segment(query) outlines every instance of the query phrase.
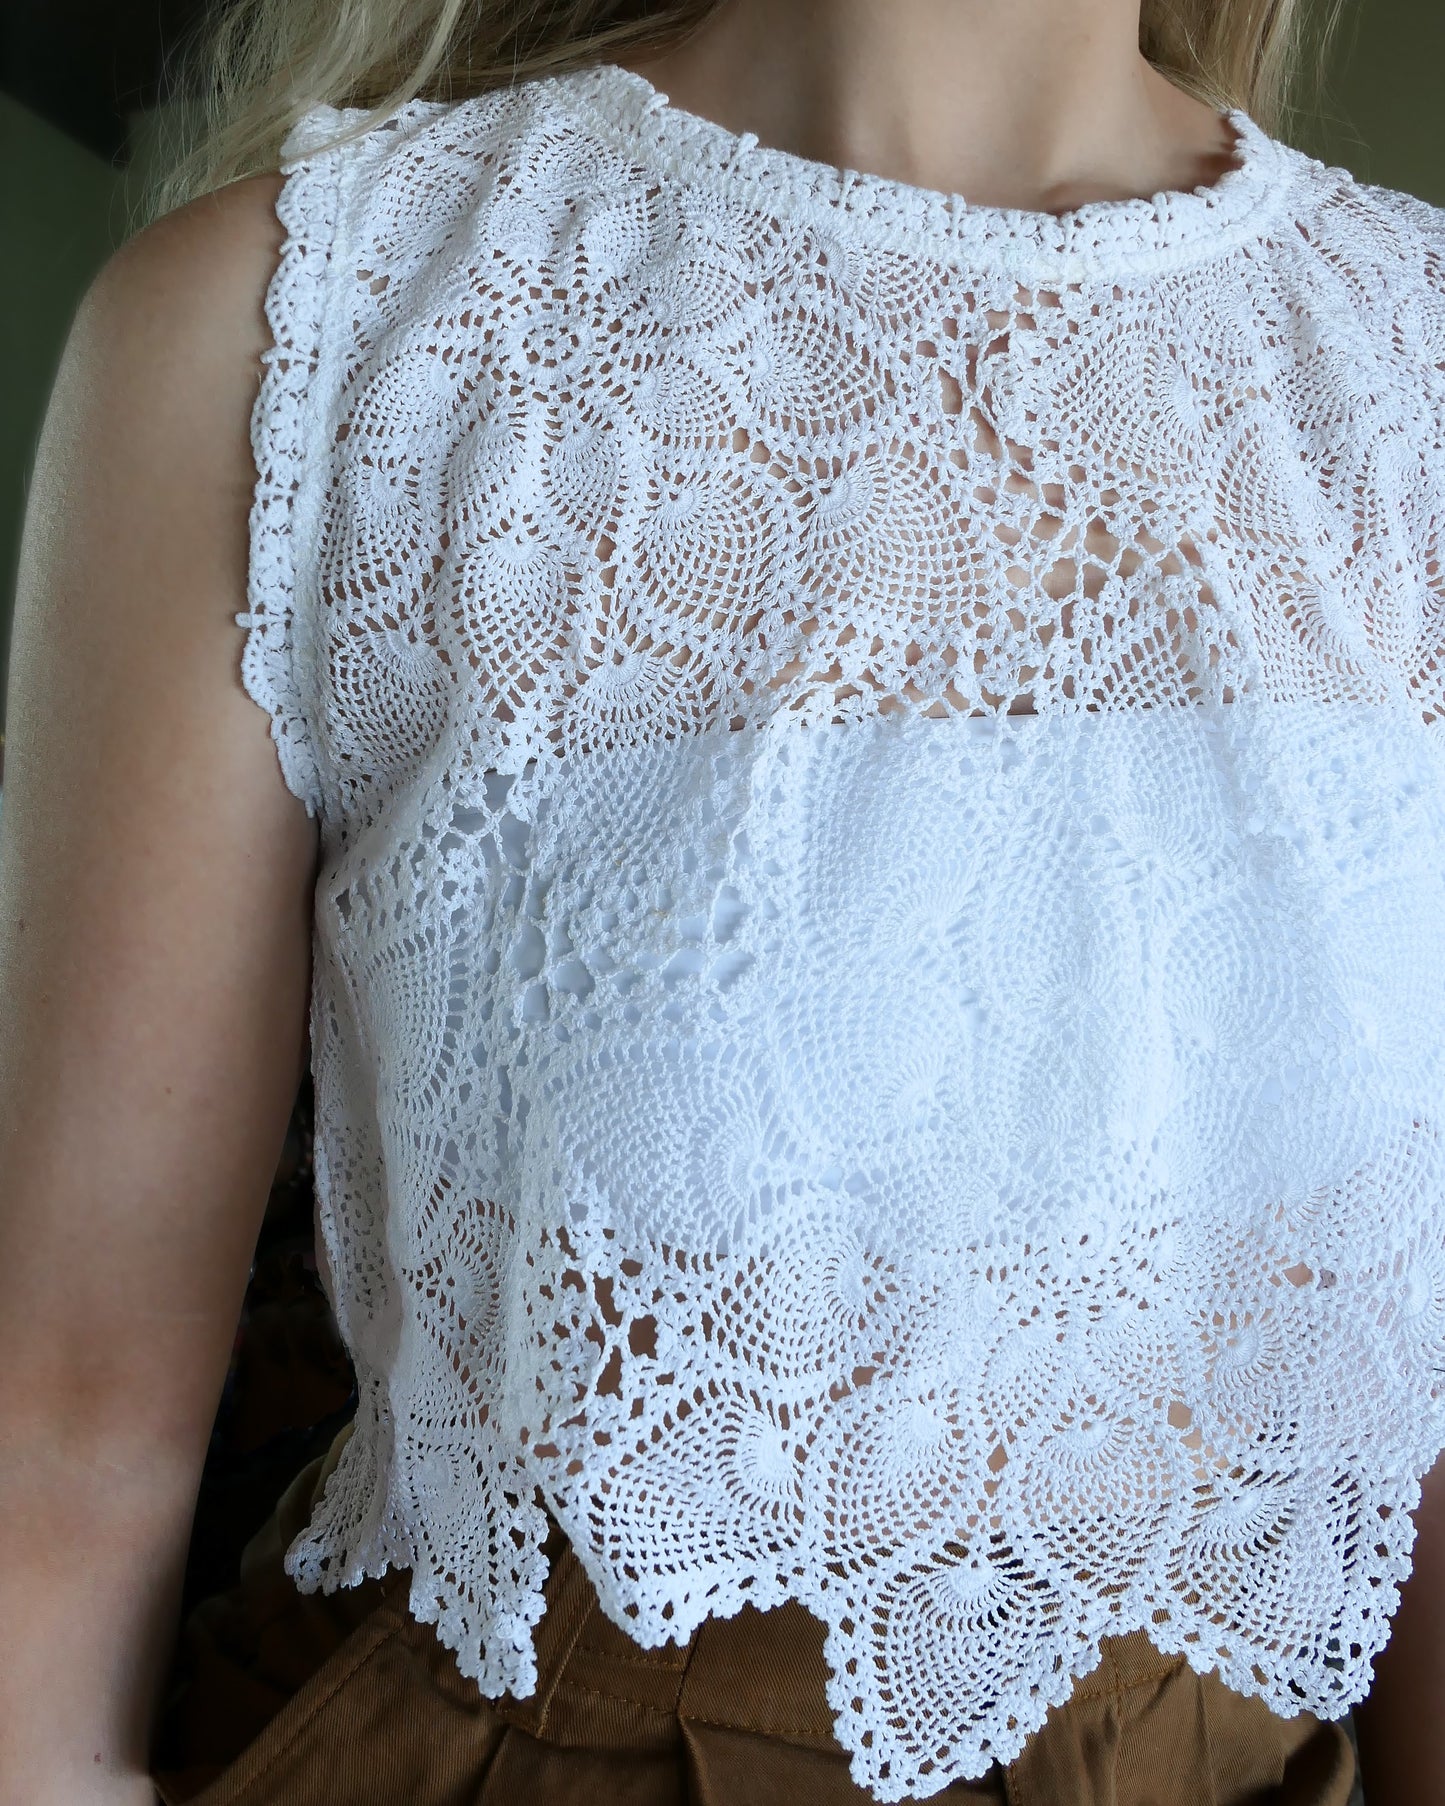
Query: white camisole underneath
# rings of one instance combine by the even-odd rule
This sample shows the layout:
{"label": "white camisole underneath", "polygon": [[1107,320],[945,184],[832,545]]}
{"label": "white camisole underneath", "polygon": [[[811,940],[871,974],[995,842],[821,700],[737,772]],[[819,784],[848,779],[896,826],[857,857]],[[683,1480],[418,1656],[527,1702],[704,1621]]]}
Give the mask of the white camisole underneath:
{"label": "white camisole underneath", "polygon": [[288,1568],[306,1590],[409,1567],[411,1602],[486,1695],[533,1690],[546,1502],[571,1539],[609,1615],[643,1645],[686,1639],[705,1617],[796,1598],[825,1621],[837,1734],[878,1800],[926,1796],[1014,1755],[1113,1635],[1135,1629],[1279,1711],[1338,1716],[1365,1692],[1408,1566],[1419,1480],[1445,1442],[1445,577],[1445,212],[1309,159],[1234,110],[1237,162],[1212,186],[1040,215],[804,162],[676,110],[637,75],[605,65],[454,103],[419,101],[344,145],[361,112],[316,108],[289,135],[261,394],[243,681],[270,716],[286,780],[319,821],[311,1020],[322,1275],[359,1376],[357,1429]]}

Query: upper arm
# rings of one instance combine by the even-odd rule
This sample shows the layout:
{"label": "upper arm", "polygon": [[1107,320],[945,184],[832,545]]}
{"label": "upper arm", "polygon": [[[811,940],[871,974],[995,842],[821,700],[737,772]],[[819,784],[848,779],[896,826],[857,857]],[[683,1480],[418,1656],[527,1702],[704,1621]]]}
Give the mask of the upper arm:
{"label": "upper arm", "polygon": [[11,657],[0,876],[0,1426],[21,1437],[28,1413],[54,1438],[145,1448],[184,1487],[198,1475],[266,1198],[304,1060],[316,826],[283,782],[266,715],[240,686],[253,465],[249,425],[269,336],[262,305],[283,237],[273,212],[279,176],[249,178],[155,223],[113,256],[82,300],[66,344],[40,437],[23,534]]}

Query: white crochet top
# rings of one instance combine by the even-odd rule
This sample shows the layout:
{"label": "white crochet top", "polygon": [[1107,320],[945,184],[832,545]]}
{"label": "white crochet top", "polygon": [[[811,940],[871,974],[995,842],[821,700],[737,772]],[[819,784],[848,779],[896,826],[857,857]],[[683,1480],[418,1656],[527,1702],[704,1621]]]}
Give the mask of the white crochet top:
{"label": "white crochet top", "polygon": [[319,107],[287,138],[257,449],[245,686],[270,713],[286,780],[319,819],[312,1032],[322,1273],[360,1380],[357,1428],[288,1569],[307,1591],[408,1567],[411,1602],[486,1695],[533,1691],[547,1504],[571,1539],[608,1615],[646,1647],[687,1638],[705,1618],[794,1598],[826,1622],[831,1705],[857,1781],[884,1802],[926,1796],[1013,1756],[1113,1635],[1135,1630],[1279,1712],[1339,1716],[1365,1693],[1408,1567],[1419,1483],[1445,1436],[1445,211],[1310,159],[1235,110],[1236,161],[1215,184],[1043,215],[809,163],[672,108],[642,77],[608,64],[457,102],[417,101],[339,150],[327,141],[362,115]]}

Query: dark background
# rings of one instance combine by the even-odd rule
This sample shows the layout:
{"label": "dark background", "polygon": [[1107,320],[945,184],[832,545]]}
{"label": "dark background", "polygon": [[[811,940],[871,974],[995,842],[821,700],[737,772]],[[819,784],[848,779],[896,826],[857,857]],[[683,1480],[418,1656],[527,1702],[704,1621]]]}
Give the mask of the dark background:
{"label": "dark background", "polygon": [[127,153],[129,113],[154,105],[164,50],[199,9],[193,0],[7,0],[0,22],[0,83],[9,97],[106,163],[120,161]]}

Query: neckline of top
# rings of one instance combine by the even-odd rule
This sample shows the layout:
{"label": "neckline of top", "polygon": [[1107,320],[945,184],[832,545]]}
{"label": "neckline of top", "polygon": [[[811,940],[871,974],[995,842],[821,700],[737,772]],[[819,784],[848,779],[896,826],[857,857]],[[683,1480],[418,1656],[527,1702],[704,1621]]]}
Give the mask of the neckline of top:
{"label": "neckline of top", "polygon": [[875,251],[893,250],[1033,280],[1086,281],[1155,273],[1229,252],[1266,232],[1282,209],[1306,156],[1268,133],[1241,107],[1220,110],[1235,132],[1235,161],[1212,183],[1140,197],[1090,201],[1058,213],[973,204],[960,195],[828,164],[762,145],[754,136],[678,108],[642,74],[616,64],[598,63],[542,81],[570,99],[594,134],[636,163],[668,179],[818,230],[835,242],[847,241]]}

